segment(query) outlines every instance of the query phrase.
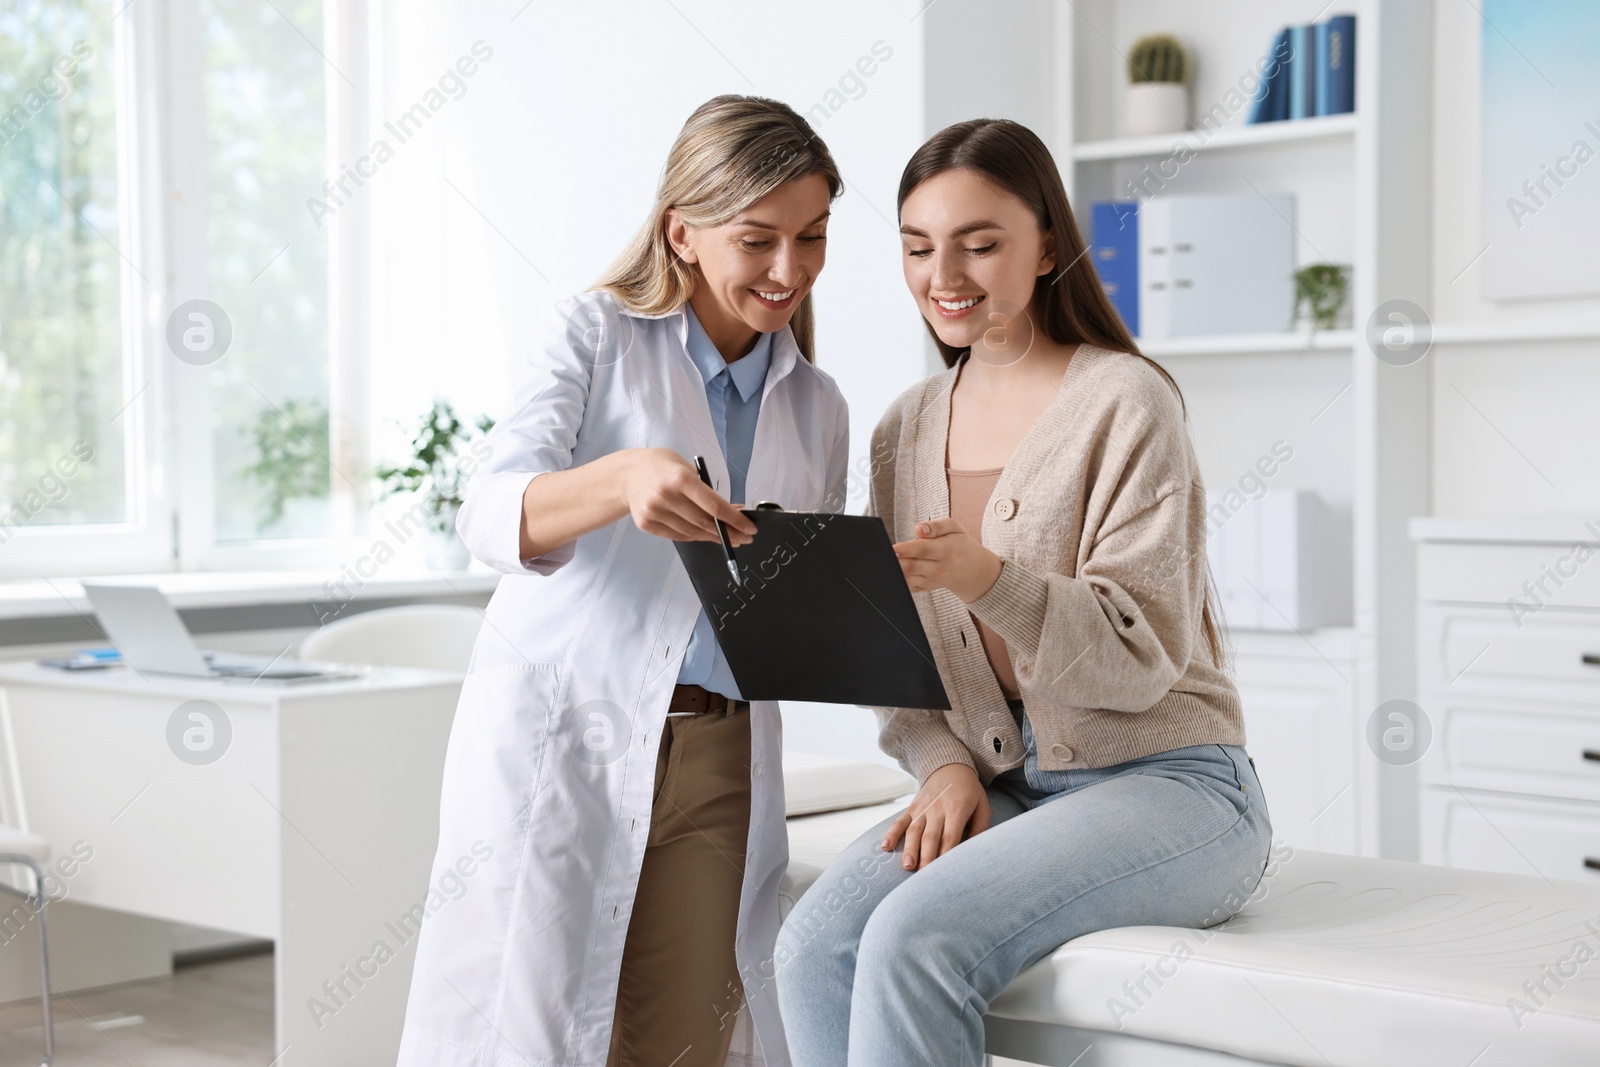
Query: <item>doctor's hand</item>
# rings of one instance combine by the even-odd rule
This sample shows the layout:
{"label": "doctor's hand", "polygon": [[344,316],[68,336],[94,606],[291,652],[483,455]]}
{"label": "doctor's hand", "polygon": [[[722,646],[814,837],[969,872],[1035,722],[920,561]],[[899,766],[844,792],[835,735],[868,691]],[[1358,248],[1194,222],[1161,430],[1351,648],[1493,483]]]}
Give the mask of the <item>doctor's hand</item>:
{"label": "doctor's hand", "polygon": [[987,795],[974,769],[966,764],[954,763],[937,768],[925,781],[909,807],[892,823],[882,844],[883,851],[892,851],[903,837],[905,843],[902,864],[906,870],[918,870],[952,849],[963,840],[990,828],[991,810]]}
{"label": "doctor's hand", "polygon": [[727,525],[730,543],[736,547],[751,542],[756,529],[754,523],[737,508],[701,481],[694,466],[674,450],[663,448],[628,449],[628,456],[617,483],[619,494],[638,528],[647,533],[680,541],[719,541],[714,519],[720,519]]}
{"label": "doctor's hand", "polygon": [[917,539],[893,544],[911,591],[916,592],[947,587],[965,603],[971,603],[989,590],[1000,575],[1002,559],[984,546],[953,518],[936,518],[917,524]]}

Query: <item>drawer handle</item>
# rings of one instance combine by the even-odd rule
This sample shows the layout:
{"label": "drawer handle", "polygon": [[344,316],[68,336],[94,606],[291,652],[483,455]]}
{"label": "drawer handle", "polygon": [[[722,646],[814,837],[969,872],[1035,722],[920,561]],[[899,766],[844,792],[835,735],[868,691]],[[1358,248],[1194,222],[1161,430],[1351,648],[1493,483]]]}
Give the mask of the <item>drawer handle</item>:
{"label": "drawer handle", "polygon": [[1600,667],[1600,653],[1584,653],[1581,657],[1582,663],[1588,666]]}
{"label": "drawer handle", "polygon": [[1594,857],[1586,857],[1584,860],[1584,866],[1589,869],[1600,870],[1600,858]]}
{"label": "drawer handle", "polygon": [[1582,753],[1584,759],[1590,761],[1600,762],[1600,750],[1594,749],[1584,749]]}

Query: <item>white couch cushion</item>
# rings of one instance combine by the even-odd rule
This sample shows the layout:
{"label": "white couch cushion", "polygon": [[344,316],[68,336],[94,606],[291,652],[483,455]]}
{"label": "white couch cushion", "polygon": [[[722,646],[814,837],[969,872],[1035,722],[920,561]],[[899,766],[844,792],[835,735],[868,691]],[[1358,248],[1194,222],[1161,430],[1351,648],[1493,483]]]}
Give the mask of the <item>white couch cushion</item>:
{"label": "white couch cushion", "polygon": [[990,1016],[1126,1034],[1212,1049],[1273,1063],[1319,1067],[1413,1067],[1422,1063],[1508,1067],[1600,1064],[1600,888],[1531,878],[1302,851],[1280,863],[1239,916],[1207,931],[1149,926],[1107,930],[1077,938],[1022,975],[990,1005]]}
{"label": "white couch cushion", "polygon": [[899,769],[876,763],[785,751],[783,761],[786,796],[786,814],[791,817],[875,805],[914,793],[917,787],[916,780]]}

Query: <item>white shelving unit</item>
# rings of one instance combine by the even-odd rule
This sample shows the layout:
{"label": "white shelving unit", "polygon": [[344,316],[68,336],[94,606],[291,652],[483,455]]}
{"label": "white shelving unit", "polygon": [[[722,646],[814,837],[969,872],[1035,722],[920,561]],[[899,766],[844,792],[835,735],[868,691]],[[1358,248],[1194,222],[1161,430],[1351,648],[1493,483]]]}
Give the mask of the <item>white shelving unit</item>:
{"label": "white shelving unit", "polygon": [[1350,352],[1355,340],[1352,330],[1304,331],[1274,333],[1200,335],[1158,339],[1141,340],[1141,351],[1152,358],[1161,359],[1180,356],[1218,354],[1316,352]]}
{"label": "white shelving unit", "polygon": [[[1234,0],[1198,6],[1181,0],[1081,0],[1054,9],[1052,29],[1055,52],[1051,144],[1081,224],[1094,201],[1192,194],[1292,192],[1296,198],[1297,266],[1329,261],[1351,266],[1350,315],[1356,329],[1162,339],[1143,346],[1146,354],[1165,363],[1184,391],[1194,438],[1208,486],[1228,487],[1277,441],[1287,441],[1297,452],[1270,487],[1314,490],[1351,523],[1351,627],[1310,634],[1237,634],[1238,675],[1252,737],[1291,845],[1413,858],[1417,848],[1417,791],[1414,770],[1382,765],[1365,746],[1366,719],[1385,699],[1414,698],[1414,567],[1405,520],[1428,511],[1428,371],[1417,366],[1397,367],[1376,360],[1360,327],[1382,301],[1400,297],[1427,306],[1432,25],[1431,0],[1356,0],[1335,5]],[[1357,15],[1357,111],[1352,114],[1248,126],[1248,93],[1228,94],[1266,53],[1278,28],[1340,13]],[[1192,56],[1191,121],[1211,114],[1207,128],[1154,137],[1120,137],[1126,50],[1147,33],[1173,33]]]}
{"label": "white shelving unit", "polygon": [[1254,125],[1224,126],[1212,132],[1202,129],[1181,133],[1078,142],[1073,151],[1075,162],[1082,162],[1161,157],[1174,154],[1181,148],[1193,152],[1212,151],[1332,138],[1349,139],[1355,132],[1357,119],[1354,113]]}

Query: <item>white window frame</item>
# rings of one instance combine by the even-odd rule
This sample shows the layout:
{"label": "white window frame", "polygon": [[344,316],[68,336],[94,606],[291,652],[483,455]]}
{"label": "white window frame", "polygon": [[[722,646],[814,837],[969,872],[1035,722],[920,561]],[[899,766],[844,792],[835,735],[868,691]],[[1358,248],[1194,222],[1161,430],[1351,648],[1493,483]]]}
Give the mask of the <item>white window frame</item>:
{"label": "white window frame", "polygon": [[[329,219],[330,443],[332,464],[355,484],[332,472],[335,536],[222,542],[216,539],[210,413],[205,368],[182,364],[166,350],[165,317],[178,302],[206,295],[206,168],[203,99],[199,90],[203,49],[197,0],[148,0],[123,6],[120,0],[108,0],[117,100],[119,251],[123,258],[121,296],[124,408],[128,522],[21,526],[0,551],[0,578],[191,571],[315,569],[335,565],[359,549],[371,503],[367,381],[368,293],[368,208],[361,197]],[[365,143],[371,85],[366,0],[323,0],[328,161],[355,158]]]}

